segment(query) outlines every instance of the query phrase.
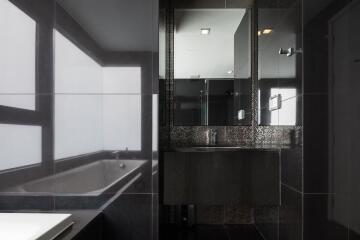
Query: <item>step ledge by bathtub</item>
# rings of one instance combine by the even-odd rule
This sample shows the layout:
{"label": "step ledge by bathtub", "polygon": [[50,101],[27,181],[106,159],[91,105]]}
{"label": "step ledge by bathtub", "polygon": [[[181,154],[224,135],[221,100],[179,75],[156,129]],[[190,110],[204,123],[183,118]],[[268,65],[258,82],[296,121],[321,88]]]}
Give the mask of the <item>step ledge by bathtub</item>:
{"label": "step ledge by bathtub", "polygon": [[71,218],[71,214],[40,213],[39,213],[0,213],[0,239],[25,240],[53,240],[63,232],[74,224]]}

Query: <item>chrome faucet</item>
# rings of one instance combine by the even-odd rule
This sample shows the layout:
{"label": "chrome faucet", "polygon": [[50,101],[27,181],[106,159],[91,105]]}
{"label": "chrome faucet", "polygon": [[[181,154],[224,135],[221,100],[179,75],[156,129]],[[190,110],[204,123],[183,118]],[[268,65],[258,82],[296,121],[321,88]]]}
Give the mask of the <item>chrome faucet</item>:
{"label": "chrome faucet", "polygon": [[112,153],[117,161],[118,160],[120,159],[120,152],[122,151],[118,150],[117,151],[113,151]]}
{"label": "chrome faucet", "polygon": [[[115,151],[112,152],[112,153],[115,157],[116,160],[120,160],[120,155],[121,151],[119,150]],[[126,166],[123,162],[120,162],[119,165],[120,168],[124,169]],[[127,147],[126,149],[126,153],[128,151]]]}
{"label": "chrome faucet", "polygon": [[208,144],[211,145],[216,145],[217,143],[217,133],[216,129],[209,129],[208,132]]}

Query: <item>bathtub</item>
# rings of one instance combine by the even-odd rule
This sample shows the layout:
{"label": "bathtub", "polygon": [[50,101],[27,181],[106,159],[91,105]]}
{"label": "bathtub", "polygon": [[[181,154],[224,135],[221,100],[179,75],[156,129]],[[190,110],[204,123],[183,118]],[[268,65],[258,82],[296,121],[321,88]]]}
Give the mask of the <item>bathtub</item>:
{"label": "bathtub", "polygon": [[126,160],[104,159],[66,171],[59,173],[33,181],[27,183],[7,190],[9,192],[23,194],[27,193],[35,195],[67,196],[99,196],[114,193],[116,192],[130,181],[137,173],[141,172],[141,167],[148,161],[144,160]]}

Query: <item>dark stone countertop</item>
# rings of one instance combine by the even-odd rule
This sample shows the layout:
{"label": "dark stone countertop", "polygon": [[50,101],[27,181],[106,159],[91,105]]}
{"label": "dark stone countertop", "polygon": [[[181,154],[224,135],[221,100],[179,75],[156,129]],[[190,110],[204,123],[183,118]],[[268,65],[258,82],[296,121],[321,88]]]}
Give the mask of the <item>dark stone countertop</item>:
{"label": "dark stone countertop", "polygon": [[86,240],[96,240],[101,239],[102,231],[102,212],[95,210],[66,210],[60,211],[53,211],[59,213],[67,213],[72,214],[72,218],[74,222],[73,226],[69,228],[56,238],[56,240]]}
{"label": "dark stone countertop", "polygon": [[225,146],[176,146],[165,149],[162,150],[165,152],[193,152],[198,153],[205,152],[203,153],[212,152],[227,152],[242,151],[246,151],[246,150],[250,151],[254,150],[261,151],[277,151],[281,149],[288,149],[292,147],[288,145],[255,145],[233,146],[227,146],[223,145]]}

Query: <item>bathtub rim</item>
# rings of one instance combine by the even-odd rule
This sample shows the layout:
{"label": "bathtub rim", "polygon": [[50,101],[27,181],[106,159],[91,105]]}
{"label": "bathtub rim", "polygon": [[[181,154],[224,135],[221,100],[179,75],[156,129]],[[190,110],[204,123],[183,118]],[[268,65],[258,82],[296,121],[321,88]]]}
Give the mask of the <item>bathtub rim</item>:
{"label": "bathtub rim", "polygon": [[[22,197],[20,196],[38,197],[36,196],[43,197],[96,197],[116,194],[122,187],[122,186],[126,185],[128,181],[131,181],[131,177],[134,173],[141,172],[144,167],[149,161],[144,159],[100,159],[97,161],[78,166],[72,169],[67,170],[51,175],[30,181],[26,183],[15,186],[8,189],[1,190],[0,196],[17,196]],[[25,189],[22,187],[25,185],[42,181],[46,179],[50,179],[56,176],[62,176],[79,169],[85,167],[90,167],[90,165],[93,165],[102,161],[106,161],[107,160],[112,160],[121,162],[125,161],[138,161],[139,165],[117,179],[110,184],[100,189],[94,191],[83,193],[71,193],[49,192],[32,192]],[[109,190],[119,184],[120,185],[117,191],[111,191]],[[124,181],[124,185],[120,183]],[[18,188],[18,191],[13,190]]]}

